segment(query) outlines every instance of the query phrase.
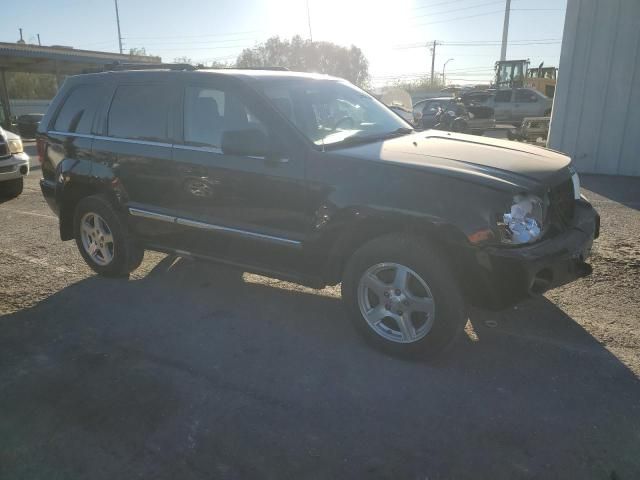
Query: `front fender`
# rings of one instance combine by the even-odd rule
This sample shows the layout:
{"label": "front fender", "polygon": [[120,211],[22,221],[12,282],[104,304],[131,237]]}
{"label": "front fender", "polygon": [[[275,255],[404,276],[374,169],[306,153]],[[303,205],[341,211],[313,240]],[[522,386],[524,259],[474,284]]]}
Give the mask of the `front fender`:
{"label": "front fender", "polygon": [[331,283],[339,279],[344,263],[355,250],[371,239],[384,234],[403,232],[414,235],[423,235],[444,245],[449,250],[455,250],[457,246],[469,245],[469,236],[479,231],[496,227],[497,214],[506,210],[510,204],[511,193],[492,187],[472,182],[466,179],[379,161],[368,161],[345,157],[325,157],[318,168],[312,159],[309,175],[318,182],[310,189],[315,212],[315,224],[308,243],[309,249]]}
{"label": "front fender", "polygon": [[369,241],[380,236],[393,233],[402,233],[413,236],[425,238],[436,242],[446,248],[457,245],[469,244],[462,231],[454,225],[428,215],[418,215],[412,212],[401,213],[396,211],[377,210],[367,207],[351,207],[340,212],[325,227],[318,231],[313,243],[317,252],[324,252],[325,255],[320,256],[323,276],[328,284],[334,284],[340,281],[344,267],[350,256],[359,248]]}

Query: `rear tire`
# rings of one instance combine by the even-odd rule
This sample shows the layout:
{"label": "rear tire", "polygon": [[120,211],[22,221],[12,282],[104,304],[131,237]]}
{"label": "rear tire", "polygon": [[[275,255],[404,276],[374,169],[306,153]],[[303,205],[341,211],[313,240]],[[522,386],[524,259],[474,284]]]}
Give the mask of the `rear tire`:
{"label": "rear tire", "polygon": [[105,196],[101,195],[96,195],[83,198],[76,207],[74,218],[74,234],[77,246],[86,263],[98,274],[108,277],[126,277],[140,265],[144,256],[144,250],[132,237],[123,218],[119,215]]}
{"label": "rear tire", "polygon": [[[464,328],[467,320],[466,309],[460,289],[443,254],[435,244],[421,238],[397,234],[393,234],[371,240],[352,255],[346,267],[342,284],[342,297],[351,320],[357,331],[374,347],[394,355],[424,358],[432,358],[446,350]],[[398,277],[407,279],[398,283]]]}
{"label": "rear tire", "polygon": [[24,181],[22,177],[21,178],[0,182],[0,193],[3,197],[8,198],[14,198],[19,196],[23,191],[24,185]]}

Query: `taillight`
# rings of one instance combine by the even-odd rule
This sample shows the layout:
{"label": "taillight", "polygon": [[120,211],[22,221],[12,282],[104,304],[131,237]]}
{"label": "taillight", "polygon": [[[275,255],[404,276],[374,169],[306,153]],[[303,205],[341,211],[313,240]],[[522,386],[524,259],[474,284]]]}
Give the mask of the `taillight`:
{"label": "taillight", "polygon": [[37,152],[40,164],[42,165],[44,163],[45,157],[46,146],[46,142],[45,138],[39,137],[37,137],[36,142]]}

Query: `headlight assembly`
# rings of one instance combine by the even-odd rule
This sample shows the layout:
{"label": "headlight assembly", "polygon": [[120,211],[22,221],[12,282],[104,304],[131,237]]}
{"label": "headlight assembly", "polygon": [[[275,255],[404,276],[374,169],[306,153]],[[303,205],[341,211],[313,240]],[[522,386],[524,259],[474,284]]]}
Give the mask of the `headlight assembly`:
{"label": "headlight assembly", "polygon": [[15,154],[22,153],[23,151],[23,146],[22,142],[20,138],[16,138],[14,139],[9,139],[7,142],[8,147],[11,154]]}
{"label": "headlight assembly", "polygon": [[534,242],[542,236],[545,214],[545,206],[543,201],[537,196],[530,194],[522,194],[514,197],[510,211],[502,215],[502,222],[497,222],[501,232],[501,239],[503,243],[516,245],[530,243]]}
{"label": "headlight assembly", "polygon": [[568,169],[571,174],[571,177],[573,185],[574,195],[574,199],[577,200],[581,198],[581,188],[580,183],[579,176],[577,172],[573,167],[569,166]]}

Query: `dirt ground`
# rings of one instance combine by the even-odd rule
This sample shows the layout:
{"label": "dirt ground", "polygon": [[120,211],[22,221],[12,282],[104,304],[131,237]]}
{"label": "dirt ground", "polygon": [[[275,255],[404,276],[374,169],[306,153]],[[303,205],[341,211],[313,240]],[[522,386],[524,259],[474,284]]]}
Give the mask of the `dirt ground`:
{"label": "dirt ground", "polygon": [[585,176],[582,180],[585,194],[600,213],[602,221],[601,236],[595,243],[590,262],[593,266],[593,275],[562,288],[549,292],[546,296],[638,375],[640,374],[640,179],[597,176]]}
{"label": "dirt ground", "polygon": [[595,244],[592,257],[593,275],[501,313],[474,310],[465,334],[448,355],[429,365],[388,358],[366,347],[346,322],[336,288],[316,291],[277,281],[150,253],[128,282],[97,278],[83,263],[72,242],[59,242],[56,221],[40,195],[37,170],[29,178],[23,196],[0,204],[0,479],[223,478],[640,478],[640,179],[583,176],[583,191],[602,215],[602,236]]}

